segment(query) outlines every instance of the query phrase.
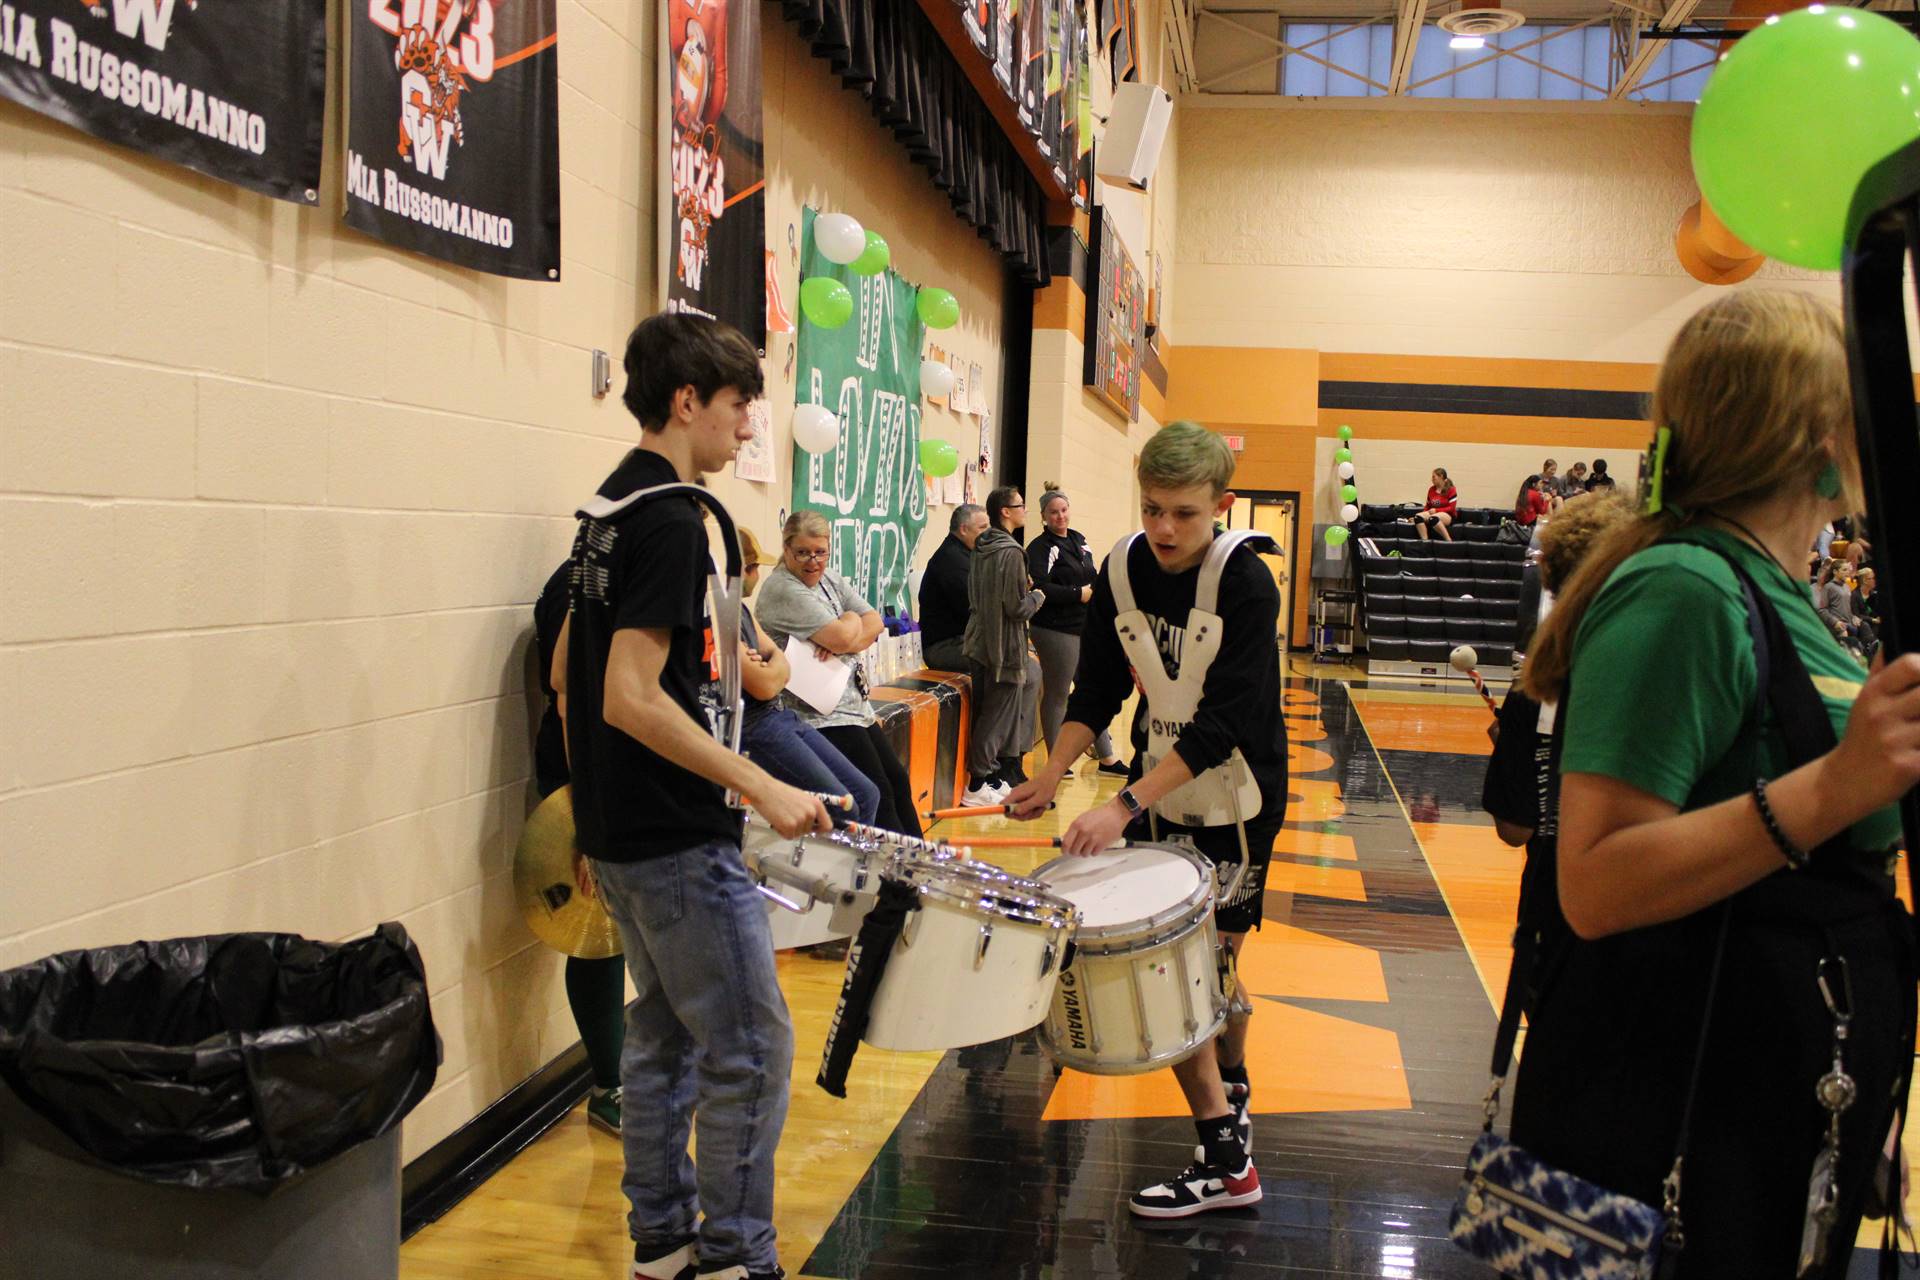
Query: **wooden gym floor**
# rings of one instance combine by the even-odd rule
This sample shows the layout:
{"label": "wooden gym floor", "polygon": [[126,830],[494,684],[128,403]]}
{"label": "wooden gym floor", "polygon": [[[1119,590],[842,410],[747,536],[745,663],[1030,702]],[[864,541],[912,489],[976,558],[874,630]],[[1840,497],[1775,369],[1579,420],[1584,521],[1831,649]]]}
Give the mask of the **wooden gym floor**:
{"label": "wooden gym floor", "polygon": [[[780,1258],[789,1275],[836,1280],[931,1277],[1101,1278],[1338,1276],[1485,1277],[1445,1237],[1460,1162],[1477,1127],[1498,998],[1505,982],[1522,854],[1501,844],[1478,804],[1490,717],[1475,696],[1329,676],[1296,658],[1282,704],[1290,735],[1290,807],[1269,877],[1265,928],[1250,938],[1240,972],[1256,1003],[1250,1046],[1256,1157],[1266,1195],[1260,1206],[1151,1226],[1130,1219],[1124,1199],[1136,1187],[1179,1171],[1196,1137],[1170,1074],[1097,1078],[1054,1068],[1029,1035],[941,1055],[859,1050],[843,1101],[813,1083],[842,968],[799,952],[778,958],[798,1038],[790,1116],[779,1153]],[[465,1201],[402,1248],[404,1280],[624,1280],[630,1260],[618,1140],[589,1128],[579,1108]],[[929,835],[1055,834],[1120,783],[1079,768],[1052,815],[1029,825],[994,819],[938,824]],[[1031,870],[1052,852],[992,850],[986,856],[1013,871]],[[1863,1248],[1853,1274],[1872,1274]]]}

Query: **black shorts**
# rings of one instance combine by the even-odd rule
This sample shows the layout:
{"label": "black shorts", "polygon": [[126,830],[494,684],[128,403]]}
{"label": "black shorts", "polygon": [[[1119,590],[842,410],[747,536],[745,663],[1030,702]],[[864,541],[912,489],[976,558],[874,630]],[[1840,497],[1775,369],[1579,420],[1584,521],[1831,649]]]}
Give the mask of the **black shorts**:
{"label": "black shorts", "polygon": [[[1263,918],[1265,882],[1275,840],[1283,819],[1263,816],[1246,824],[1248,868],[1244,882],[1233,900],[1216,907],[1215,926],[1220,934],[1241,934],[1259,928]],[[1223,873],[1228,883],[1241,858],[1238,830],[1235,826],[1191,827],[1162,820],[1157,823],[1160,839],[1165,841],[1177,836],[1189,839],[1204,856],[1226,869]],[[1137,841],[1151,838],[1145,820],[1128,829],[1127,836]]]}

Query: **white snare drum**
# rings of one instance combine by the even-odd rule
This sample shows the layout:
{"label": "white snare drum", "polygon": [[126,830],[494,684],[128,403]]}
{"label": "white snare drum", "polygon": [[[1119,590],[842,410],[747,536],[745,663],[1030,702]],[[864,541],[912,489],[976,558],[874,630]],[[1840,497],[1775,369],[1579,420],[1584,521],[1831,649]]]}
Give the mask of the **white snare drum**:
{"label": "white snare drum", "polygon": [[1038,884],[962,857],[908,861],[896,873],[917,889],[918,907],[909,916],[876,989],[863,1039],[877,1048],[893,1050],[947,1049],[985,1043],[1027,1031],[1042,1019],[1051,1000],[1060,960],[1074,933],[1074,909]]}
{"label": "white snare drum", "polygon": [[1215,877],[1212,866],[1197,853],[1164,845],[1136,845],[1088,857],[1061,857],[1037,869],[1035,877],[1079,910],[1081,920],[1071,964],[1061,973],[1041,1036],[1043,1047],[1061,1064],[1094,1074],[1119,1075],[1150,1071],[1183,1059],[1220,1030],[1228,1011],[1219,966],[1214,918]]}
{"label": "white snare drum", "polygon": [[872,906],[881,875],[892,859],[892,853],[872,842],[840,832],[789,839],[781,836],[756,815],[747,822],[741,843],[744,863],[768,900],[769,922],[775,950],[807,946],[851,936]]}

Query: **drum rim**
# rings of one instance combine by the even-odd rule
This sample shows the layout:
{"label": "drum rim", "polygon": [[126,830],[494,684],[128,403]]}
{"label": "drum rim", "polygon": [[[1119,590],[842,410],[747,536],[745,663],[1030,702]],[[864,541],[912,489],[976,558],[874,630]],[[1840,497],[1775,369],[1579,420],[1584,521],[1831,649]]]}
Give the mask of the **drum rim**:
{"label": "drum rim", "polygon": [[[960,888],[940,881],[960,878],[953,873],[963,870],[947,862],[918,862],[894,868],[888,875],[911,886],[922,900],[935,902],[1002,919],[1056,929],[1075,928],[1078,918],[1077,907],[1049,892],[1043,886],[986,863],[971,862],[963,873],[971,882]],[[938,880],[928,874],[933,872],[942,873]]]}
{"label": "drum rim", "polygon": [[[1154,915],[1102,926],[1087,925],[1083,920],[1076,935],[1076,946],[1084,948],[1097,943],[1131,942],[1172,925],[1188,926],[1212,916],[1218,889],[1217,882],[1208,860],[1196,852],[1176,845],[1144,842],[1127,847],[1159,850],[1189,862],[1198,874],[1198,884],[1186,898]],[[1079,857],[1067,855],[1052,860],[1035,869],[1034,878],[1052,893],[1052,886],[1041,877],[1049,868],[1085,861]]]}

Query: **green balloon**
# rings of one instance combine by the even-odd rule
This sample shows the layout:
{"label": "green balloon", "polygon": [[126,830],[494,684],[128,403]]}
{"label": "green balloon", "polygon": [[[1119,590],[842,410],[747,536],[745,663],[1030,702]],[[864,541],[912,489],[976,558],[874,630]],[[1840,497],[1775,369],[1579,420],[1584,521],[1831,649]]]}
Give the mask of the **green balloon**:
{"label": "green balloon", "polygon": [[1352,462],[1353,455],[1351,450],[1343,446],[1335,450],[1334,457],[1337,463]]}
{"label": "green balloon", "polygon": [[1343,503],[1353,503],[1357,501],[1357,487],[1350,483],[1342,486],[1341,495]]}
{"label": "green balloon", "polygon": [[877,275],[890,265],[890,249],[886,240],[872,230],[866,230],[866,249],[848,266],[854,273],[865,276]]}
{"label": "green balloon", "polygon": [[922,440],[919,446],[919,456],[922,467],[926,474],[935,478],[941,478],[951,474],[959,467],[959,455],[955,445],[945,440],[929,438]]}
{"label": "green balloon", "polygon": [[916,301],[916,311],[925,326],[934,329],[945,329],[953,326],[959,320],[960,310],[957,300],[951,292],[941,288],[923,287],[918,290]]}
{"label": "green balloon", "polygon": [[825,329],[836,329],[845,325],[851,317],[854,304],[852,294],[845,284],[831,276],[813,276],[802,281],[800,289],[801,309],[806,318],[817,327]]}
{"label": "green balloon", "polygon": [[1351,427],[1347,425],[1343,425],[1338,428],[1337,436],[1342,441],[1350,441],[1353,437],[1353,431]]}
{"label": "green balloon", "polygon": [[1335,525],[1327,528],[1324,534],[1324,540],[1327,546],[1336,548],[1347,542],[1349,537],[1349,531],[1343,526]]}
{"label": "green balloon", "polygon": [[1691,141],[1693,169],[1704,199],[1730,231],[1760,252],[1793,265],[1822,270],[1839,269],[1845,252],[1849,204],[1863,175],[1881,159],[1920,136],[1920,42],[1887,17],[1861,9],[1817,5],[1775,16],[1739,39],[1712,74],[1695,111]]}

